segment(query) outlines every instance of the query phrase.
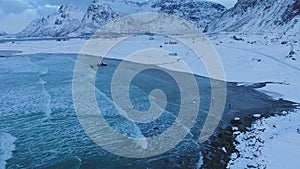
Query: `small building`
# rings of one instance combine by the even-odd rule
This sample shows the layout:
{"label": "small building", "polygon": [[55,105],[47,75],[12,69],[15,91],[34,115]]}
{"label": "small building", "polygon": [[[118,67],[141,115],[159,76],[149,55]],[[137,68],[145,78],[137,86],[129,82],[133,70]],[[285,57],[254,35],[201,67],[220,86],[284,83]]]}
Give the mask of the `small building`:
{"label": "small building", "polygon": [[145,32],[145,35],[154,36],[154,34],[150,32]]}
{"label": "small building", "polygon": [[172,56],[177,56],[178,55],[177,52],[170,52],[169,55]]}
{"label": "small building", "polygon": [[60,38],[56,39],[56,41],[69,41],[71,39],[67,38]]}
{"label": "small building", "polygon": [[169,44],[173,45],[178,44],[178,42],[172,41],[170,41]]}

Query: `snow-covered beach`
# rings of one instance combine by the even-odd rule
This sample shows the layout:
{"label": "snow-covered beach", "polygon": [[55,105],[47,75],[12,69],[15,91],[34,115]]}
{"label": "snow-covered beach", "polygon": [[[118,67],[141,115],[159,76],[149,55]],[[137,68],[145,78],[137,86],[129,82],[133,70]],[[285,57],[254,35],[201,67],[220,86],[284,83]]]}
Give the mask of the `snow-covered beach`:
{"label": "snow-covered beach", "polygon": [[[276,99],[283,99],[299,103],[300,101],[300,96],[297,91],[300,86],[299,71],[300,59],[298,59],[300,47],[299,42],[283,38],[279,40],[271,36],[265,39],[258,35],[243,35],[227,34],[220,37],[212,35],[207,35],[214,45],[223,65],[227,81],[232,82],[238,82],[242,85],[251,85],[255,83],[271,82],[264,87],[257,90],[267,94]],[[299,135],[298,131],[299,125],[299,113],[297,112],[290,112],[281,116],[258,119],[249,130],[236,136],[236,140],[241,143],[236,145],[237,150],[241,153],[240,155],[234,154],[231,155],[232,159],[228,167],[233,168],[250,167],[246,165],[256,168],[265,166],[272,167],[278,162],[278,151],[282,154],[289,153],[288,161],[297,163],[297,145],[299,145]],[[23,41],[9,42],[0,44],[0,50],[5,50],[22,51],[22,54],[51,53],[72,53],[79,54],[86,41],[81,39],[72,39],[68,41]],[[180,54],[180,45],[175,47],[164,45],[167,51],[179,51],[179,57],[184,61],[197,68],[185,53]],[[156,47],[164,44],[164,40],[157,38],[150,41],[144,38],[139,40],[146,42],[141,44]],[[291,45],[293,46],[295,60],[287,57],[290,51]],[[251,134],[255,134],[255,139],[260,141],[258,142],[251,139],[247,139]],[[253,148],[261,147],[258,156],[253,150]],[[202,76],[207,76],[205,72],[199,71],[195,73]],[[288,142],[283,138],[287,137],[294,136]],[[232,37],[237,36],[245,40],[237,40]],[[280,150],[275,150],[278,144],[281,145]],[[272,140],[270,135],[277,135]],[[248,144],[252,144],[252,148],[249,147]],[[281,43],[287,41],[287,44]],[[248,160],[246,163],[245,158]]]}

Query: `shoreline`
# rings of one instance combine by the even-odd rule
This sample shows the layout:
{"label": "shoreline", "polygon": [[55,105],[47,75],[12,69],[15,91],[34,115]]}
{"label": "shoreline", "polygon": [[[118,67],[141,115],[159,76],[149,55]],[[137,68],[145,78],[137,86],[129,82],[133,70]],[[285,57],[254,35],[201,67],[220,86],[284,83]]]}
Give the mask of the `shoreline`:
{"label": "shoreline", "polygon": [[[234,143],[235,151],[231,153],[227,168],[232,168],[237,169],[241,167],[256,168],[261,169],[270,167],[274,168],[275,166],[281,168],[296,162],[299,152],[296,151],[299,149],[299,138],[300,132],[299,127],[297,130],[297,120],[299,121],[300,117],[299,110],[299,106],[291,111],[283,111],[277,114],[271,116],[265,117],[261,117],[257,119],[248,127],[246,131],[241,131],[240,134],[234,136]],[[292,145],[286,145],[285,141],[290,142]],[[283,139],[286,138],[287,140]],[[296,138],[292,139],[289,138]],[[298,164],[295,165],[299,166]]]}
{"label": "shoreline", "polygon": [[[242,136],[250,133],[254,130],[253,125],[263,120],[267,120],[270,118],[281,118],[286,116],[291,113],[296,113],[297,107],[293,109],[280,111],[275,112],[271,114],[259,114],[260,116],[259,118],[254,116],[255,114],[251,116],[240,117],[236,120],[232,119],[231,127],[230,125],[225,128],[218,128],[213,136],[209,140],[204,143],[204,148],[201,149],[204,162],[200,169],[213,168],[218,168],[223,169],[234,167],[238,169],[242,166],[239,165],[235,166],[235,161],[240,158],[244,149],[239,148],[239,146],[243,141],[246,145],[248,142],[248,138]],[[254,154],[252,158],[254,159],[256,157],[255,153],[249,148],[252,153]],[[249,167],[246,162],[245,168]],[[247,156],[244,160],[251,157]],[[241,139],[237,139],[240,135]],[[257,166],[252,168],[258,168]],[[254,145],[251,147],[255,147]]]}

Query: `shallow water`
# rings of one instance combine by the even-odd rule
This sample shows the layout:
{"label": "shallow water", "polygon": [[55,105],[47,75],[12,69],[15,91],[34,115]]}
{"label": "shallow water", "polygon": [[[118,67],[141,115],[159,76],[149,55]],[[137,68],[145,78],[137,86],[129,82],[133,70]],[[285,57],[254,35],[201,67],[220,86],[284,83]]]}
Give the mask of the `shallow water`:
{"label": "shallow water", "polygon": [[[162,155],[145,159],[132,159],[120,157],[107,152],[93,142],[84,132],[80,125],[73,107],[72,94],[72,79],[74,66],[77,56],[69,54],[38,54],[34,55],[0,58],[0,122],[0,132],[6,132],[17,139],[13,142],[5,139],[6,143],[4,147],[0,147],[0,152],[9,145],[15,148],[11,159],[6,159],[0,156],[1,160],[7,162],[6,168],[131,168],[195,168],[201,157],[200,152],[200,145],[197,141],[205,118],[210,107],[210,83],[208,78],[196,77],[200,93],[200,110],[195,124],[191,131],[181,143],[171,150]],[[134,123],[126,119],[117,112],[111,99],[110,84],[112,75],[120,60],[106,60],[109,66],[101,68],[97,75],[96,85],[97,89],[96,94],[99,107],[111,126],[119,132],[136,137],[146,136],[146,137],[158,135],[167,129],[174,121],[180,107],[180,98],[178,94],[178,87],[172,78],[160,71],[154,70],[148,70],[141,73],[134,79],[130,87],[130,96],[133,106],[140,110],[145,110],[149,107],[148,94],[151,90],[158,88],[162,89],[168,97],[168,101],[165,111],[156,121],[145,124]],[[227,83],[227,103],[221,125],[228,125],[231,118],[235,116],[242,116],[250,114],[271,112],[279,108],[285,109],[287,105],[279,103],[249,87],[240,87],[235,83]]]}

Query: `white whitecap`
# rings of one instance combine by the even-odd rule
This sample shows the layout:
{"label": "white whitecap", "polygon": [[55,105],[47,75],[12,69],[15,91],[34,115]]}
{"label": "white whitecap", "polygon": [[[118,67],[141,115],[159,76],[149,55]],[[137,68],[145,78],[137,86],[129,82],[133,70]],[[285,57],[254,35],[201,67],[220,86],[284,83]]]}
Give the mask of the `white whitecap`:
{"label": "white whitecap", "polygon": [[15,144],[14,144],[17,138],[8,133],[2,132],[0,132],[0,169],[5,169],[7,163],[6,161],[11,158],[12,158],[13,152],[15,149]]}

